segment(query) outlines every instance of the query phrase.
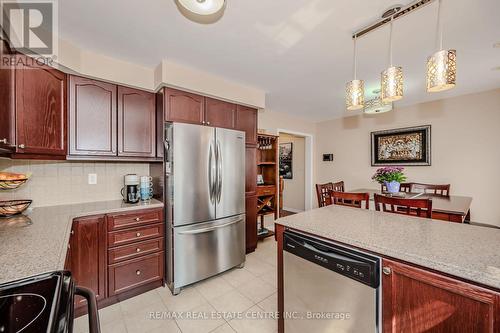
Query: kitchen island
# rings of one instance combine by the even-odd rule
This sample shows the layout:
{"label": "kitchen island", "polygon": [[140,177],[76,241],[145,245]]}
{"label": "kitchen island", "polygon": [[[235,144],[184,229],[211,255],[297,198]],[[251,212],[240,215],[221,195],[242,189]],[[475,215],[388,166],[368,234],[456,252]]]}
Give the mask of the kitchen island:
{"label": "kitchen island", "polygon": [[[381,290],[382,316],[381,321],[384,332],[419,331],[433,331],[448,332],[458,328],[462,331],[500,332],[499,320],[500,300],[498,292],[500,288],[500,230],[475,226],[449,223],[426,219],[346,207],[330,206],[278,219],[276,223],[278,246],[278,311],[283,312],[283,231],[289,230],[359,249],[382,258]],[[284,321],[279,319],[279,331],[284,332]]]}

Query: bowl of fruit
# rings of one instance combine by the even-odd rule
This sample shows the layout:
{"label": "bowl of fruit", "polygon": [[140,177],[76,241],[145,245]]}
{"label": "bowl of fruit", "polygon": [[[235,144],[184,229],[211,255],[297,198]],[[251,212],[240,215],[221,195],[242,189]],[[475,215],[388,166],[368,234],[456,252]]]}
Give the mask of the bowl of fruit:
{"label": "bowl of fruit", "polygon": [[0,190],[10,190],[15,189],[27,182],[31,175],[30,173],[26,174],[19,173],[1,172],[0,173]]}

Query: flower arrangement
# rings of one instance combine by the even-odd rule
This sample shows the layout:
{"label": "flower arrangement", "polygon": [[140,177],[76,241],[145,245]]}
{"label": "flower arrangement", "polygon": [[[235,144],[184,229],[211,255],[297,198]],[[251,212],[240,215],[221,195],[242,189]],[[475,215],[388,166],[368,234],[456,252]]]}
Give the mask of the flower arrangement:
{"label": "flower arrangement", "polygon": [[381,184],[393,182],[401,183],[405,181],[406,181],[407,177],[405,176],[403,172],[404,168],[402,167],[393,167],[387,166],[389,167],[384,167],[377,169],[376,173],[372,176],[372,180],[376,181]]}

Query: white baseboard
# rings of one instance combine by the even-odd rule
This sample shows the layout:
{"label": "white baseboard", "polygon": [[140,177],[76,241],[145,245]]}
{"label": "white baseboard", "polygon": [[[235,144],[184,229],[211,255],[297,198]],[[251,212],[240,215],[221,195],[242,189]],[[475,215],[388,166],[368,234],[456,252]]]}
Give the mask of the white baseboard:
{"label": "white baseboard", "polygon": [[295,209],[293,208],[283,207],[283,210],[289,211],[295,213],[299,213],[305,211],[303,210]]}

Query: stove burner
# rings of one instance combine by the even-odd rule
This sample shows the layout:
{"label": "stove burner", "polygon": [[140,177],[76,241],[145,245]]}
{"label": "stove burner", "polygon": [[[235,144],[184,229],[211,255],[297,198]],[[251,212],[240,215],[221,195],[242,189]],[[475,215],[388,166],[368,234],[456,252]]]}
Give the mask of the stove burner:
{"label": "stove burner", "polygon": [[22,332],[41,316],[45,309],[48,301],[41,295],[30,293],[18,293],[15,294],[0,296],[0,313],[9,313],[12,315],[7,322],[8,327],[6,327],[4,323],[0,324],[0,332],[14,332],[18,333]]}

